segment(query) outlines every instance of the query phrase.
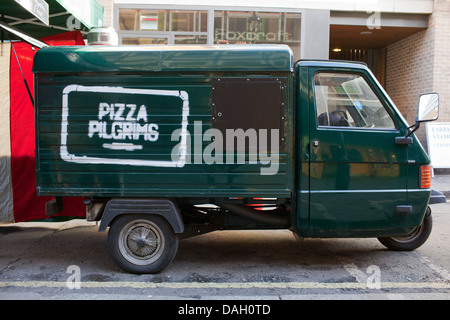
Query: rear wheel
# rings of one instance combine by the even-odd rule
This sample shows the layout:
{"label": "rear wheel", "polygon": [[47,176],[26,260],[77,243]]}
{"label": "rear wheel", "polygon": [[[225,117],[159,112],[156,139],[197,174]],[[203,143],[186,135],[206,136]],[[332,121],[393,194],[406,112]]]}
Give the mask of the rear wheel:
{"label": "rear wheel", "polygon": [[410,251],[414,250],[419,247],[424,243],[425,243],[431,233],[432,227],[432,223],[431,210],[428,206],[427,212],[425,216],[421,225],[415,228],[409,234],[400,236],[388,237],[381,237],[377,239],[385,246],[391,250],[400,251]]}
{"label": "rear wheel", "polygon": [[116,218],[111,227],[108,234],[108,249],[111,256],[118,266],[124,270],[131,273],[156,273],[162,270],[172,261],[176,254],[178,249],[178,237],[164,218],[153,215],[124,215]]}

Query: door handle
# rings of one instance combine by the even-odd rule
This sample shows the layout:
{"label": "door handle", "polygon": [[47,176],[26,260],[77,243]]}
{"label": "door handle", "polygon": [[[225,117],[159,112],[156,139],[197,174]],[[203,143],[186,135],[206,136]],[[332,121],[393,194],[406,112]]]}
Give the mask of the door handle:
{"label": "door handle", "polygon": [[395,139],[395,143],[398,145],[409,145],[413,143],[413,141],[412,137],[396,137]]}

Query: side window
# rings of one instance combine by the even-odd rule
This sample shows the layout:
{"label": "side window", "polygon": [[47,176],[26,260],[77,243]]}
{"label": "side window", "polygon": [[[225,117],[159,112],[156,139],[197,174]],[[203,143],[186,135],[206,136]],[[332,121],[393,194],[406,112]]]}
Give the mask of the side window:
{"label": "side window", "polygon": [[395,129],[395,125],[390,115],[364,78],[357,74],[323,72],[319,72],[314,76],[315,102],[319,127],[335,126],[342,127],[355,127],[372,128]]}

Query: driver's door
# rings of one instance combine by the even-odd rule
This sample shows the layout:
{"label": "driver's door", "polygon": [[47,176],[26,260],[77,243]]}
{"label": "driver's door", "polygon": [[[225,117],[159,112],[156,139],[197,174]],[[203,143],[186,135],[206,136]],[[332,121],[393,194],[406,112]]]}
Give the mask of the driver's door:
{"label": "driver's door", "polygon": [[347,236],[370,235],[370,229],[376,234],[398,223],[397,219],[402,219],[398,213],[405,208],[407,194],[406,187],[407,161],[408,146],[395,144],[395,138],[402,136],[405,131],[404,125],[398,118],[386,98],[365,69],[309,68],[309,83],[313,92],[310,99],[310,156],[309,185],[310,209],[309,230],[311,235],[322,236]]}

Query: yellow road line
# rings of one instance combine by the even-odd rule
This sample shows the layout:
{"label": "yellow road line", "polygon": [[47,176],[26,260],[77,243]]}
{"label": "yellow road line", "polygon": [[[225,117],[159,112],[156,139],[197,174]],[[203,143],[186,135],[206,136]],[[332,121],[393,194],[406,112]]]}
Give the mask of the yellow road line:
{"label": "yellow road line", "polygon": [[[250,289],[254,288],[299,289],[369,289],[365,283],[352,282],[332,283],[310,282],[223,282],[219,283],[209,282],[164,282],[160,283],[146,282],[135,282],[111,281],[107,282],[81,281],[80,284],[81,288],[131,288],[150,289],[157,288],[180,289]],[[401,288],[414,289],[450,289],[450,282],[380,282],[380,289],[397,289]],[[68,282],[48,281],[0,281],[0,287],[18,287],[35,288],[39,287],[56,288],[67,287]]]}

